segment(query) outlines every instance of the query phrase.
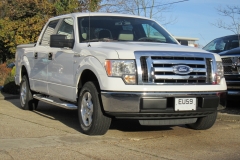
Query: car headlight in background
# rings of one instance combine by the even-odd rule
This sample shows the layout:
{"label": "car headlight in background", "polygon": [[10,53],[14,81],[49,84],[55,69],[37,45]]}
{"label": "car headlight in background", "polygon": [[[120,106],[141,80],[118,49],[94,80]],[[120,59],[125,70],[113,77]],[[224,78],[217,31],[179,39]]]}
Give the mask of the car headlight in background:
{"label": "car headlight in background", "polygon": [[222,62],[218,61],[216,63],[217,67],[216,65],[216,71],[214,79],[214,83],[213,81],[214,84],[219,84],[221,80],[224,76],[224,72]]}
{"label": "car headlight in background", "polygon": [[121,77],[127,85],[128,84],[136,84],[136,65],[134,60],[106,60],[105,63],[105,68],[108,76],[111,77]]}

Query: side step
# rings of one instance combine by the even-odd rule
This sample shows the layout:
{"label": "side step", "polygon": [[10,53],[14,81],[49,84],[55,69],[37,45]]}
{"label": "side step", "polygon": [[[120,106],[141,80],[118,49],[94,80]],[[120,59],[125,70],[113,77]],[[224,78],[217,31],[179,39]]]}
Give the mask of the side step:
{"label": "side step", "polygon": [[33,97],[34,98],[49,104],[64,108],[66,109],[75,110],[78,108],[76,105],[69,103],[63,103],[57,102],[52,99],[47,98],[40,94],[34,94]]}

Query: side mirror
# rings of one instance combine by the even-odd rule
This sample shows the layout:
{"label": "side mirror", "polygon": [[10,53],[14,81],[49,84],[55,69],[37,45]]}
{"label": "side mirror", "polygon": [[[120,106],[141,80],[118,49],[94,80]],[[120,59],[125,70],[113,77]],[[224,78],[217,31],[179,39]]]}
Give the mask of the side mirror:
{"label": "side mirror", "polygon": [[66,39],[66,35],[50,35],[50,47],[62,48],[67,47],[69,48],[73,48],[74,43],[74,39]]}

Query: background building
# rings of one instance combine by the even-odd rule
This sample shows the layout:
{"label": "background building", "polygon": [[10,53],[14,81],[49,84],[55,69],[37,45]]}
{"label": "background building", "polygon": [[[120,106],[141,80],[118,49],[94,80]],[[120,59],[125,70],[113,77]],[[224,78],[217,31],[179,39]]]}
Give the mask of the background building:
{"label": "background building", "polygon": [[199,40],[198,38],[184,37],[174,36],[178,41],[181,45],[191,46],[194,47],[198,47],[198,44],[195,42]]}

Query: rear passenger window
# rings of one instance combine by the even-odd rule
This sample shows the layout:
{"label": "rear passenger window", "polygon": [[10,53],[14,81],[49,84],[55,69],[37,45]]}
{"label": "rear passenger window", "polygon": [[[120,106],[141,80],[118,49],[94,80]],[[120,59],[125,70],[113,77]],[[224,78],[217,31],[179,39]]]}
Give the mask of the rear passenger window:
{"label": "rear passenger window", "polygon": [[49,23],[43,35],[41,40],[40,45],[48,45],[49,47],[50,41],[50,35],[54,34],[54,31],[57,25],[59,20],[55,20],[50,22]]}

